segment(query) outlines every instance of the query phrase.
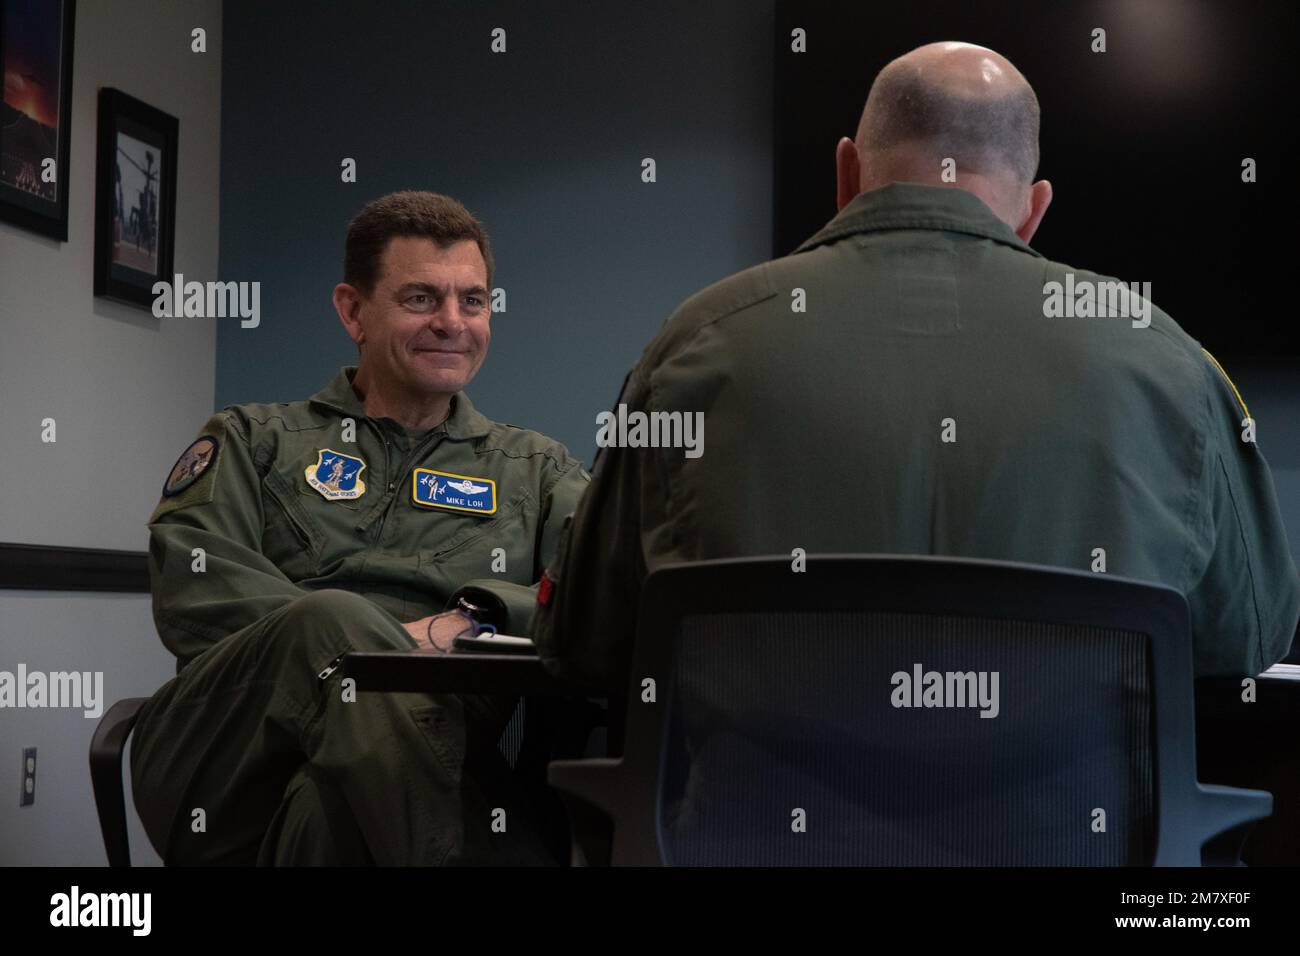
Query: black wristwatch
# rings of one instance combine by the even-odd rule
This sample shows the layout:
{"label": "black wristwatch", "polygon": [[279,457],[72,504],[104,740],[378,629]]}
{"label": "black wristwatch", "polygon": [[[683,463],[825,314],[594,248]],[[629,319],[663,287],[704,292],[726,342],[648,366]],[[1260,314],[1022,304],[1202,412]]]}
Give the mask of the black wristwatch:
{"label": "black wristwatch", "polygon": [[457,609],[466,615],[478,625],[489,623],[487,610],[471,602],[465,596],[459,596],[457,603]]}
{"label": "black wristwatch", "polygon": [[485,626],[499,631],[504,625],[509,611],[499,597],[483,588],[471,586],[461,589],[450,609],[459,610],[476,622],[480,630]]}

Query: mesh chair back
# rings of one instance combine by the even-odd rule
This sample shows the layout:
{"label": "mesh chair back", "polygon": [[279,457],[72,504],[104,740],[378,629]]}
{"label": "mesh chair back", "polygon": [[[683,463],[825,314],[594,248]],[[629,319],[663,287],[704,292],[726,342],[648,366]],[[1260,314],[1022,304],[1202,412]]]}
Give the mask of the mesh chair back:
{"label": "mesh chair back", "polygon": [[[548,776],[582,820],[595,809],[615,822],[607,859],[614,864],[739,865],[1192,865],[1235,861],[1245,827],[1271,812],[1270,794],[1196,782],[1190,625],[1186,600],[1172,588],[1113,576],[1008,562],[934,556],[808,555],[806,571],[793,572],[788,556],[715,560],[659,567],[646,580],[628,683],[621,757],[551,763]],[[601,859],[598,827],[582,824],[576,858]]]}
{"label": "mesh chair back", "polygon": [[692,614],[682,618],[676,633],[657,821],[663,862],[678,865],[1148,865],[1153,852],[1152,700],[1146,635],[1122,630],[915,613],[813,612]]}

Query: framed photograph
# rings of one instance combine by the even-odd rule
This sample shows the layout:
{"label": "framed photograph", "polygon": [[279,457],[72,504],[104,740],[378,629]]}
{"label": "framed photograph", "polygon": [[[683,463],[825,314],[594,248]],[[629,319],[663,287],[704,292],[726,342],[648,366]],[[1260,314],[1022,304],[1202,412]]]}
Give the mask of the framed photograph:
{"label": "framed photograph", "polygon": [[0,219],[62,241],[67,240],[72,70],[75,0],[0,0],[0,76],[3,80],[3,93],[0,99]]}
{"label": "framed photograph", "polygon": [[98,138],[95,211],[95,295],[152,309],[155,281],[173,281],[173,264],[178,128],[177,119],[115,89],[101,88],[99,99]]}

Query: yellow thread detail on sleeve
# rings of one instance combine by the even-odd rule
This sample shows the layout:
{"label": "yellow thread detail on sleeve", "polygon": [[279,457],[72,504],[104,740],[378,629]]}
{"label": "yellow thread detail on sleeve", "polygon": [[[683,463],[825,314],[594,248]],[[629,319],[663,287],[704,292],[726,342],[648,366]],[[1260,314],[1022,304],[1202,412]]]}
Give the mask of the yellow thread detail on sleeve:
{"label": "yellow thread detail on sleeve", "polygon": [[1222,376],[1232,390],[1242,408],[1247,418],[1251,417],[1246,405],[1239,391],[1226,372],[1214,356],[1205,349],[1203,347],[1202,350]]}

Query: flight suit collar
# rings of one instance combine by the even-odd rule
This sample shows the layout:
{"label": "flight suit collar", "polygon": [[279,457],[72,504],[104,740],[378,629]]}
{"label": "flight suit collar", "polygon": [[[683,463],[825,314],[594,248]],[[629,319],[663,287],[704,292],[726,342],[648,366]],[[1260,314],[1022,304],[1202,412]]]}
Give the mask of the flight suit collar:
{"label": "flight suit collar", "polygon": [[1008,225],[997,218],[985,203],[974,194],[961,189],[902,182],[898,182],[857,195],[824,227],[796,249],[795,254],[856,234],[897,229],[930,229],[971,234],[1006,244],[1036,257],[1043,256],[1020,239]]}
{"label": "flight suit collar", "polygon": [[[310,401],[336,410],[356,418],[367,418],[361,401],[352,387],[352,379],[358,368],[349,366],[342,368],[331,382],[311,397]],[[454,395],[451,402],[451,415],[443,424],[447,437],[456,440],[476,438],[487,435],[491,431],[492,422],[476,410],[465,392],[461,391]]]}

